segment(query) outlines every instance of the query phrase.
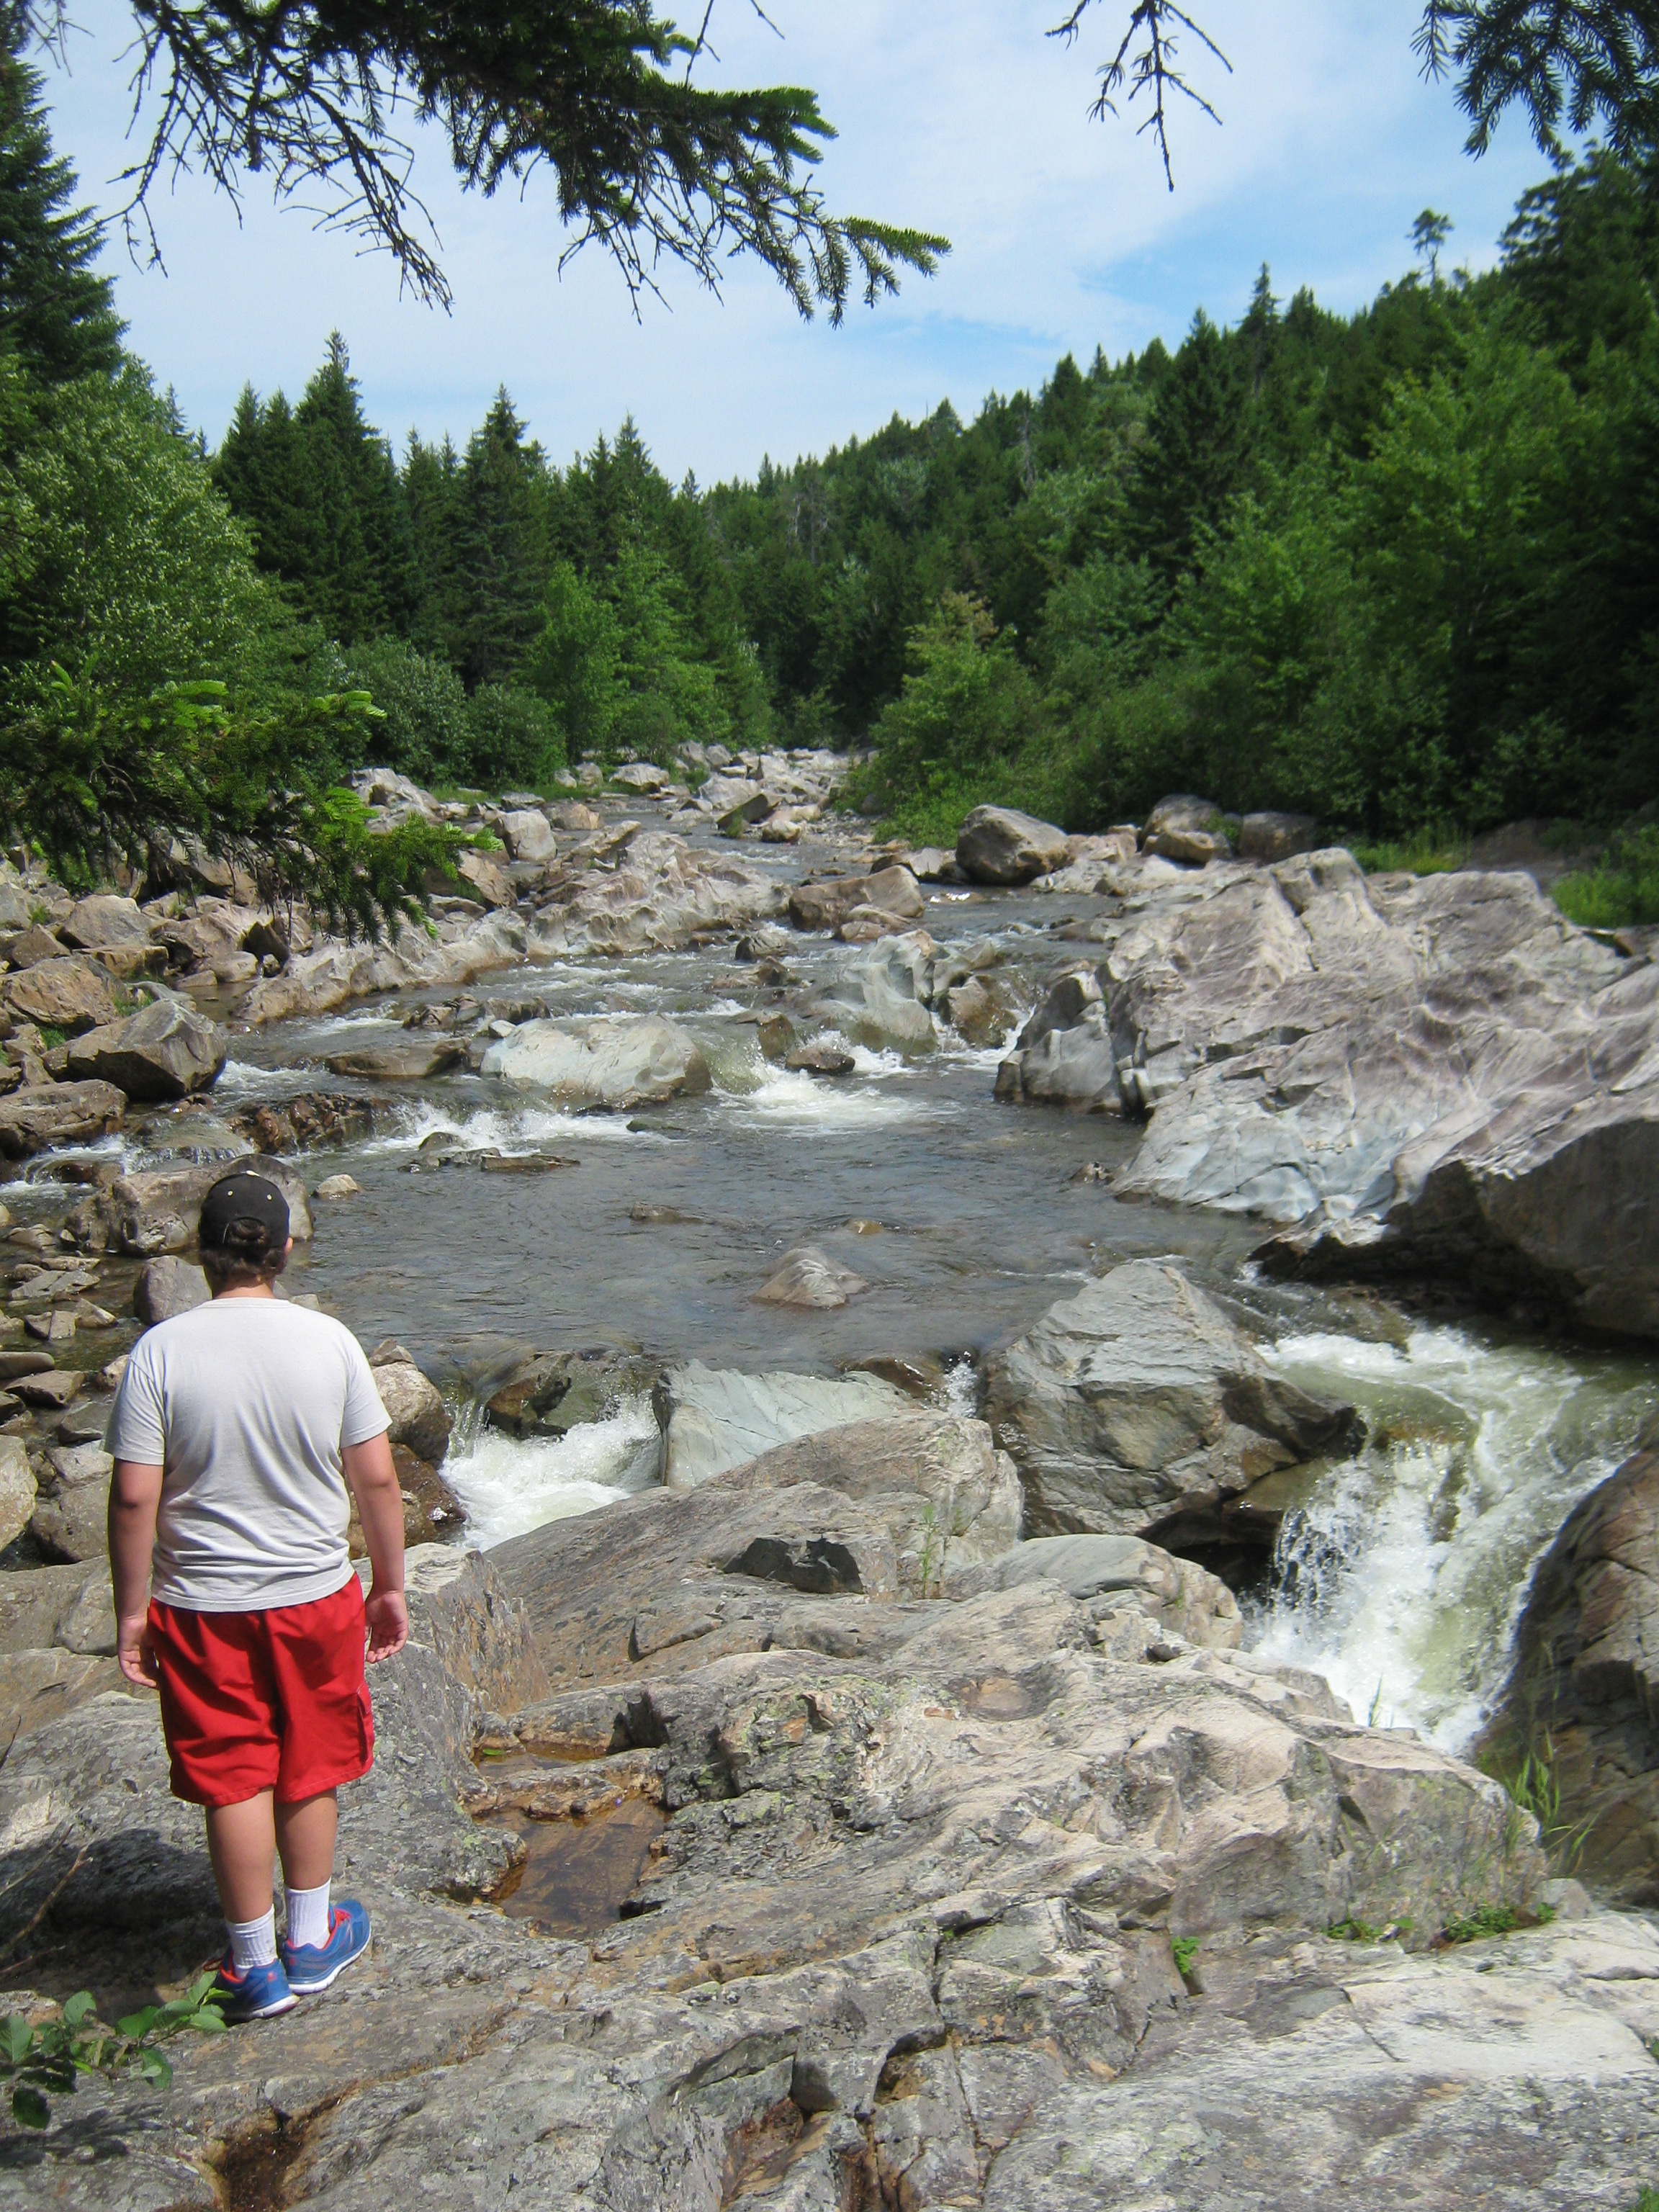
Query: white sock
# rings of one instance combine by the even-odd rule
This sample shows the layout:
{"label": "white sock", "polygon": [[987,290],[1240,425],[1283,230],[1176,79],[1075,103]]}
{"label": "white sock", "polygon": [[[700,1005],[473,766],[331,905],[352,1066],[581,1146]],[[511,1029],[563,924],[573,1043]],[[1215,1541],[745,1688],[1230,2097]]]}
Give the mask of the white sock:
{"label": "white sock", "polygon": [[256,1920],[240,1923],[227,1922],[233,1965],[238,1973],[274,1963],[276,1956],[274,1906]]}
{"label": "white sock", "polygon": [[330,1936],[330,1903],[331,1882],[307,1890],[286,1887],[286,1939],[290,1946],[324,1948]]}

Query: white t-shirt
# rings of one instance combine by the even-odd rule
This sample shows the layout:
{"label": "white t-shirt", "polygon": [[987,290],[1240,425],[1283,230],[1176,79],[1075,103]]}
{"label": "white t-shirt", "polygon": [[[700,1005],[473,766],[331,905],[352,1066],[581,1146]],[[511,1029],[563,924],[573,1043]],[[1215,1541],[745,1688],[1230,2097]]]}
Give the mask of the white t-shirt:
{"label": "white t-shirt", "polygon": [[342,1589],[352,1572],[346,1542],[350,1505],[342,1471],[342,1447],[365,1442],[390,1427],[371,1370],[355,1337],[337,1321],[288,1302],[263,1297],[220,1297],[149,1328],[134,1346],[109,1425],[106,1446],[117,1458],[165,1468],[153,1561],[152,1595],[161,1602],[204,1613],[270,1609],[313,1601]]}

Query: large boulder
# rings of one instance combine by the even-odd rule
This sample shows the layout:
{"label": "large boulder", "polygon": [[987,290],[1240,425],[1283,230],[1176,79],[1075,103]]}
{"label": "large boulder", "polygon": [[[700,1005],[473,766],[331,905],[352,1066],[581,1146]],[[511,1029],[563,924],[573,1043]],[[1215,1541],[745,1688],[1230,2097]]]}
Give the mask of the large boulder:
{"label": "large boulder", "polygon": [[21,1437],[0,1435],[0,1550],[12,1542],[28,1524],[35,1506],[37,1486],[26,1449]]}
{"label": "large boulder", "polygon": [[222,1070],[228,1054],[228,1039],[222,1027],[171,999],[159,999],[129,1018],[88,1031],[70,1043],[68,1069],[71,1078],[112,1084],[131,1098],[148,1103],[171,1102],[210,1088]]}
{"label": "large boulder", "polygon": [[668,831],[636,832],[635,825],[622,825],[609,845],[594,850],[592,865],[553,884],[539,898],[529,942],[532,957],[551,960],[581,953],[615,954],[681,948],[781,914],[787,905],[787,890],[774,874],[748,866],[733,850],[699,851]]}
{"label": "large boulder", "polygon": [[96,1562],[107,1558],[106,1521],[113,1458],[97,1443],[55,1447],[47,1455],[48,1473],[37,1499],[30,1523],[32,1534],[51,1558],[69,1562]]}
{"label": "large boulder", "polygon": [[173,1255],[165,1255],[148,1261],[140,1269],[134,1285],[133,1313],[147,1328],[188,1311],[209,1301],[211,1294],[203,1269]]}
{"label": "large boulder", "polygon": [[[76,1225],[85,1242],[100,1242],[127,1255],[145,1258],[185,1251],[195,1243],[201,1206],[208,1190],[228,1170],[223,1159],[200,1166],[159,1169],[129,1174],[100,1187]],[[305,1178],[287,1161],[265,1157],[258,1161],[258,1173],[281,1189],[289,1208],[290,1234],[297,1243],[309,1242],[313,1230]],[[0,1115],[9,1102],[0,1101]]]}
{"label": "large boulder", "polygon": [[923,932],[886,937],[846,957],[830,983],[812,1000],[809,1012],[854,1042],[874,1050],[891,1048],[909,1055],[932,1052],[939,1042],[927,1003],[933,944]]}
{"label": "large boulder", "polygon": [[814,931],[838,929],[859,908],[872,908],[902,921],[920,921],[925,911],[925,902],[915,876],[906,866],[896,865],[866,875],[821,879],[798,885],[789,895],[788,910],[791,921],[800,930]]}
{"label": "large boulder", "polygon": [[972,882],[994,885],[1018,885],[1065,866],[1069,839],[1064,830],[1018,811],[994,805],[975,808],[963,821],[957,837],[956,857],[958,869]]}
{"label": "large boulder", "polygon": [[1104,996],[1095,974],[1086,969],[1062,975],[1053,985],[1018,1035],[1013,1051],[998,1067],[995,1097],[1017,1103],[1044,1103],[1085,1112],[1120,1113],[1123,1104],[1115,1048],[1108,1024]]}
{"label": "large boulder", "polygon": [[658,1417],[666,1438],[664,1480],[672,1489],[691,1489],[729,1468],[759,1458],[795,1438],[851,1424],[890,1419],[907,1413],[911,1403],[895,1385],[870,1375],[852,1375],[838,1379],[787,1373],[745,1374],[693,1363],[665,1378],[657,1395]]}
{"label": "large boulder", "polygon": [[472,848],[457,854],[454,864],[459,878],[486,908],[509,908],[516,902],[516,892],[511,878],[490,854]]}
{"label": "large boulder", "polygon": [[133,898],[109,894],[98,894],[78,900],[57,927],[64,944],[78,950],[131,945],[147,945],[151,940],[151,924]]}
{"label": "large boulder", "polygon": [[499,817],[497,827],[512,860],[541,864],[553,860],[556,855],[556,843],[546,815],[538,809],[526,808],[505,811]]}
{"label": "large boulder", "polygon": [[49,1148],[88,1142],[110,1133],[121,1123],[126,1103],[122,1091],[106,1081],[91,1080],[25,1085],[0,1098],[0,1155],[13,1158],[27,1157]]}
{"label": "large boulder", "polygon": [[1319,823],[1315,817],[1299,813],[1264,811],[1244,815],[1241,826],[1238,848],[1241,859],[1269,865],[1316,848]]}
{"label": "large boulder", "polygon": [[416,1457],[434,1466],[443,1460],[453,1425],[439,1390],[412,1362],[395,1359],[376,1363],[372,1372],[390,1421],[390,1441],[413,1452]]}
{"label": "large boulder", "polygon": [[1054,1580],[1075,1600],[1118,1599],[1193,1644],[1204,1648],[1237,1649],[1242,1642],[1243,1623],[1236,1598],[1224,1582],[1191,1561],[1178,1559],[1141,1539],[1124,1535],[1071,1534],[1035,1538],[976,1566],[954,1565],[947,1585],[951,1596],[967,1596],[988,1589],[1001,1590],[1042,1580]]}
{"label": "large boulder", "polygon": [[416,1036],[326,1056],[325,1065],[336,1076],[362,1079],[414,1081],[431,1079],[457,1066],[465,1055],[465,1044],[456,1038],[429,1036]]}
{"label": "large boulder", "polygon": [[490,969],[520,963],[526,952],[526,931],[516,913],[493,912],[469,921],[442,917],[422,927],[405,920],[380,940],[364,938],[349,941],[320,938],[305,954],[296,951],[283,971],[253,986],[241,1008],[241,1017],[251,1025],[325,1012],[357,998],[392,991],[452,988],[467,984]]}
{"label": "large boulder", "polygon": [[611,781],[617,787],[639,796],[653,796],[662,791],[671,780],[666,772],[654,763],[643,761],[624,763],[612,772]]}
{"label": "large boulder", "polygon": [[544,1018],[524,1024],[487,1049],[481,1071],[520,1089],[534,1089],[574,1107],[622,1110],[684,1095],[697,1096],[709,1090],[713,1079],[701,1050],[688,1032],[671,1020],[656,1017],[608,1018],[572,1024]]}
{"label": "large boulder", "polygon": [[5,977],[0,989],[5,1007],[15,1018],[55,1029],[70,1036],[115,1021],[120,1013],[108,971],[97,962],[78,954],[46,958]]}
{"label": "large boulder", "polygon": [[1169,1263],[1141,1260],[1121,1266],[1051,1308],[1035,1328],[988,1362],[986,1414],[1001,1446],[1012,1455],[1025,1488],[1027,1533],[1168,1534],[1169,1542],[1208,1538],[1224,1505],[1266,1474],[1356,1440],[1353,1409],[1318,1400],[1269,1373],[1249,1340],[1218,1304]]}
{"label": "large boulder", "polygon": [[1576,1506],[1533,1577],[1517,1626],[1512,1673],[1485,1736],[1485,1756],[1499,1771],[1517,1775],[1529,1759],[1547,1790],[1559,1794],[1553,1843],[1574,1845],[1574,1863],[1603,1891],[1634,1905],[1659,1904],[1659,1419],[1654,1419],[1640,1449]]}
{"label": "large boulder", "polygon": [[994,1447],[988,1426],[978,1420],[915,1406],[795,1438],[711,1479],[714,1487],[753,1494],[810,1482],[867,1503],[878,1502],[896,1547],[901,1587],[921,1595],[936,1595],[961,1576],[1006,1556],[1019,1534],[1022,1505],[1020,1486],[1012,1461]]}

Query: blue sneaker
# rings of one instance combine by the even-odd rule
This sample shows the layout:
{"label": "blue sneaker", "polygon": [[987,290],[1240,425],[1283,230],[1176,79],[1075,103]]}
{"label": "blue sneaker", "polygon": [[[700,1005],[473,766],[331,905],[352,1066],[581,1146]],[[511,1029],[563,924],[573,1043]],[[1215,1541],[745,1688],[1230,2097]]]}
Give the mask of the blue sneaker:
{"label": "blue sneaker", "polygon": [[234,1966],[232,1954],[228,1950],[218,1969],[210,1997],[228,2025],[275,2016],[292,2008],[296,2001],[280,1960],[238,1972]]}
{"label": "blue sneaker", "polygon": [[280,1948],[281,1960],[287,1976],[287,1986],[296,1995],[316,1993],[330,1986],[341,1972],[367,1950],[370,1941],[370,1921],[367,1911],[359,1902],[346,1899],[332,1906],[330,1917],[331,1933],[325,1945],[295,1946],[284,1940]]}

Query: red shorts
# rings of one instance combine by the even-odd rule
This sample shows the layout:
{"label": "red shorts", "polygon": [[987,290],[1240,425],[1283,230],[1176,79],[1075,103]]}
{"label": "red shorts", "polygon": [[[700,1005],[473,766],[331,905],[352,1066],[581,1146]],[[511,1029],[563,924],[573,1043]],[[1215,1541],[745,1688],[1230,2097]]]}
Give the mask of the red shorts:
{"label": "red shorts", "polygon": [[365,1677],[365,1616],[361,1586],[355,1573],[337,1594],[307,1604],[258,1611],[206,1613],[152,1601],[148,1616],[156,1658],[163,1730],[170,1755],[172,1790],[181,1800],[216,1808],[240,1803],[270,1788],[280,1802],[297,1802],[363,1776],[372,1765],[374,1729]]}

